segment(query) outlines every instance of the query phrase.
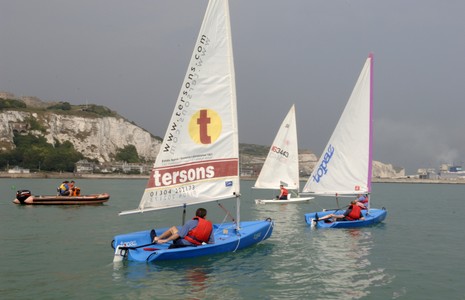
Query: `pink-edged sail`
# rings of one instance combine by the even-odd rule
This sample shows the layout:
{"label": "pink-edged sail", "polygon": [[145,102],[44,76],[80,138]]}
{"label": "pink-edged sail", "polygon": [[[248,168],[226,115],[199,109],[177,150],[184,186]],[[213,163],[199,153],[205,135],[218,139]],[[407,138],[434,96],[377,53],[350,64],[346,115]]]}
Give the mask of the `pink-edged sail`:
{"label": "pink-edged sail", "polygon": [[[303,190],[316,195],[335,195],[337,200],[337,196],[365,194],[371,194],[372,160],[372,121],[373,87],[372,83],[373,75],[373,56],[370,54],[366,61],[352,93],[336,127],[320,159]],[[326,210],[304,214],[306,223],[315,228],[352,228],[372,226],[381,222],[388,216],[385,208],[371,208],[369,200],[367,209],[360,210],[360,218],[353,219],[344,217],[355,209],[350,205],[341,207],[337,201],[338,209]],[[357,209],[359,204],[354,204]]]}
{"label": "pink-edged sail", "polygon": [[194,49],[169,125],[138,208],[132,211],[122,212],[121,214],[142,212],[207,202],[234,197],[240,191],[238,137],[235,78],[228,5],[227,1],[210,1]]}
{"label": "pink-edged sail", "polygon": [[371,192],[372,162],[372,83],[373,57],[371,53],[366,61],[350,97],[332,135],[311,175],[303,189],[303,192],[322,195],[353,195]]}

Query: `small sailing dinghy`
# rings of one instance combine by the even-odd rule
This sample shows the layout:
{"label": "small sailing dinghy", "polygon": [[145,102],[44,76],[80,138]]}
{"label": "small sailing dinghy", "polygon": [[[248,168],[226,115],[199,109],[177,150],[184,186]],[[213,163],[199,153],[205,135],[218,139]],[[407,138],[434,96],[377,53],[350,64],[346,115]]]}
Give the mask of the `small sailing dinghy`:
{"label": "small sailing dinghy", "polygon": [[[164,139],[150,176],[147,186],[137,209],[120,213],[120,215],[166,209],[227,199],[236,199],[237,217],[234,222],[213,225],[215,243],[189,247],[167,249],[171,243],[159,244],[152,244],[151,229],[115,236],[112,245],[114,249],[114,262],[125,260],[143,262],[189,258],[235,251],[261,242],[271,236],[274,224],[270,219],[240,222],[240,213],[239,148],[235,81],[228,0],[210,0],[205,15],[197,41]],[[155,229],[156,236],[160,236],[167,228]]]}
{"label": "small sailing dinghy", "polygon": [[[280,185],[285,186],[290,192],[287,200],[269,199],[255,199],[256,204],[280,204],[305,202],[315,198],[313,197],[301,197],[299,194],[299,166],[298,147],[295,110],[295,106],[293,104],[286,117],[283,121],[273,142],[261,171],[253,187],[255,189],[278,189]],[[295,191],[297,197],[291,196],[292,191]]]}
{"label": "small sailing dinghy", "polygon": [[[315,168],[303,189],[303,192],[322,196],[351,197],[355,198],[357,194],[371,194],[372,162],[372,107],[373,99],[372,88],[373,66],[373,57],[371,53],[367,59],[349,100],[329,141]],[[368,226],[382,222],[387,214],[386,210],[371,208],[368,201],[368,209],[361,211],[365,220],[345,221],[333,221],[317,220],[331,213],[339,215],[344,214],[345,208],[333,210],[309,213],[305,214],[305,221],[310,225],[323,228],[347,228]]]}

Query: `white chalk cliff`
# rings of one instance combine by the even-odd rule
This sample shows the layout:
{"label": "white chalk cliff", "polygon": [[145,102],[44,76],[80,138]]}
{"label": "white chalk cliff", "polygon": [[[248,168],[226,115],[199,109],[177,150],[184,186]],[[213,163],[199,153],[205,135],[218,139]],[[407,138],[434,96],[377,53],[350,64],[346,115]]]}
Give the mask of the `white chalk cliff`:
{"label": "white chalk cliff", "polygon": [[[119,117],[84,117],[46,112],[30,112],[10,110],[0,113],[0,152],[14,148],[13,138],[15,131],[30,133],[36,136],[42,136],[46,138],[47,142],[53,144],[56,140],[62,143],[69,140],[74,146],[74,148],[85,156],[92,159],[97,159],[100,163],[109,162],[113,160],[118,150],[130,145],[135,146],[139,156],[148,161],[153,161],[155,158],[160,146],[160,141],[148,132],[141,128]],[[29,128],[28,121],[31,117],[37,120],[45,130],[33,130]]]}

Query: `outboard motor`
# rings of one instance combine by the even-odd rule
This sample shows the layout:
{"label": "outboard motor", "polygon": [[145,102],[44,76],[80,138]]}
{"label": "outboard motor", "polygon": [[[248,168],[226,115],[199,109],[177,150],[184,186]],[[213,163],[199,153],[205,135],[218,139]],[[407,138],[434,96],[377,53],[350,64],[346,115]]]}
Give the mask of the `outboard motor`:
{"label": "outboard motor", "polygon": [[16,194],[16,199],[19,200],[21,204],[24,204],[24,202],[27,198],[31,196],[31,191],[29,190],[18,190]]}

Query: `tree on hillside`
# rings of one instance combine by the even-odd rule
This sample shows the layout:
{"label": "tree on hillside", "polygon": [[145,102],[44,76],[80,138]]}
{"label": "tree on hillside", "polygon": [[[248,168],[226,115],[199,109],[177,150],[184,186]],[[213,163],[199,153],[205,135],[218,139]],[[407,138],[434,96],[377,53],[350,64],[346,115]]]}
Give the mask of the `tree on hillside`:
{"label": "tree on hillside", "polygon": [[37,137],[29,134],[27,135],[22,135],[16,134],[14,137],[14,141],[16,148],[10,151],[0,153],[0,168],[4,168],[8,165],[13,166],[17,165],[23,168],[27,168],[33,170],[39,169],[46,171],[69,172],[73,172],[76,162],[84,158],[82,154],[76,151],[72,143],[68,141],[61,143],[55,140],[55,145],[48,143],[44,137]]}
{"label": "tree on hillside", "polygon": [[115,157],[117,161],[123,161],[129,163],[136,163],[140,162],[136,147],[133,145],[127,145],[122,149],[118,149],[118,150]]}

